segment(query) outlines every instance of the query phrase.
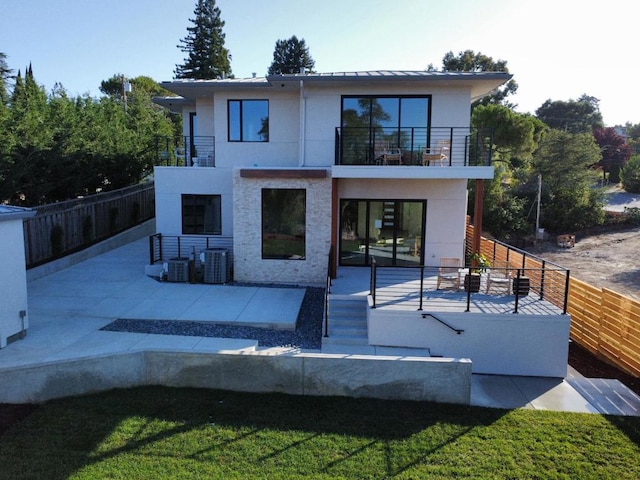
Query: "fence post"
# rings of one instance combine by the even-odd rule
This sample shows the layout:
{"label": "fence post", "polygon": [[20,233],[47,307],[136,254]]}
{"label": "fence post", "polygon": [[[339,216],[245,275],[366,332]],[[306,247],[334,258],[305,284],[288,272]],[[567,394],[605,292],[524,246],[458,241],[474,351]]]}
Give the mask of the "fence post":
{"label": "fence post", "polygon": [[377,278],[376,263],[375,258],[372,258],[371,265],[370,294],[372,297],[372,308],[376,308],[376,288]]}
{"label": "fence post", "polygon": [[563,314],[567,314],[568,304],[569,291],[570,277],[570,270],[566,270],[565,289],[565,294],[563,310]]}
{"label": "fence post", "polygon": [[420,283],[420,294],[419,309],[417,310],[422,311],[423,309],[423,302],[424,282],[424,265],[421,265],[420,270],[421,274]]}
{"label": "fence post", "polygon": [[465,287],[467,292],[467,303],[466,312],[470,312],[470,308],[471,290],[471,272],[472,268],[470,267],[469,266],[468,271],[466,277],[466,278],[470,279],[468,281],[469,285]]}
{"label": "fence post", "polygon": [[[515,308],[513,313],[518,313],[519,295],[520,289],[520,285],[521,271],[524,271],[518,268],[517,272],[516,283],[513,289],[515,294]],[[523,262],[524,264],[524,259]]]}
{"label": "fence post", "polygon": [[546,266],[546,262],[544,259],[542,262],[541,280],[540,283],[540,300],[544,299],[545,279],[545,275],[546,269],[545,271]]}

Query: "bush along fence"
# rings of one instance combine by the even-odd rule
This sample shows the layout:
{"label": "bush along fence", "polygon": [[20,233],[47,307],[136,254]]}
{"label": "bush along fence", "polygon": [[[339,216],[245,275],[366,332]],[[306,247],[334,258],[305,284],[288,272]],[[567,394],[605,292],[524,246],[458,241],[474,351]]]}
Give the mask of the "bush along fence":
{"label": "bush along fence", "polygon": [[[567,313],[571,316],[570,331],[570,339],[596,356],[635,376],[640,378],[640,302],[608,289],[595,287],[573,277],[569,277],[569,291],[567,299]],[[516,268],[544,269],[546,275],[555,275],[554,270],[549,268],[549,263],[503,243],[481,237],[480,251],[491,261],[507,261]],[[467,224],[467,254],[472,253],[469,251],[474,231],[473,225]],[[554,299],[548,299],[554,303]]]}
{"label": "bush along fence", "polygon": [[28,269],[83,249],[154,217],[155,213],[154,186],[153,182],[145,183],[77,199],[36,207],[37,215],[24,220],[24,232],[26,263]]}

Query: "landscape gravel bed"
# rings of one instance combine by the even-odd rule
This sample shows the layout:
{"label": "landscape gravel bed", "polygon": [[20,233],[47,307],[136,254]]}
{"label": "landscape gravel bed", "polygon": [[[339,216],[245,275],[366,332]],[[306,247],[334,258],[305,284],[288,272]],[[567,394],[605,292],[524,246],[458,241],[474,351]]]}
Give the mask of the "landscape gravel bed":
{"label": "landscape gravel bed", "polygon": [[[246,326],[214,324],[192,321],[162,320],[117,319],[100,330],[109,331],[171,335],[248,339],[257,340],[260,346],[267,347],[290,347],[316,350],[321,348],[322,324],[324,305],[324,288],[316,287],[298,287],[306,289],[294,331],[289,331]],[[292,288],[291,286],[265,285],[259,287],[280,288]],[[250,286],[247,284],[242,284],[234,283],[235,286]]]}

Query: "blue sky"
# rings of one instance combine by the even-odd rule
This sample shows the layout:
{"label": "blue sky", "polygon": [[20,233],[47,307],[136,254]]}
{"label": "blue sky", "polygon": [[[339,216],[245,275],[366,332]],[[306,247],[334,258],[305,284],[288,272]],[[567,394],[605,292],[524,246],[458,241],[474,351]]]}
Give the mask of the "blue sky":
{"label": "blue sky", "polygon": [[[635,90],[640,70],[634,33],[637,29],[634,0],[610,0],[594,8],[582,0],[439,0],[216,0],[225,24],[226,46],[232,55],[232,70],[236,77],[249,77],[254,72],[263,76],[270,65],[276,40],[289,38],[293,35],[304,38],[316,63],[316,70],[321,72],[396,69],[423,70],[430,64],[440,68],[444,53],[469,49],[506,61],[520,87],[513,101],[521,112],[534,112],[546,99],[561,100],[576,99],[584,93],[600,99],[600,108],[606,124],[640,123],[640,97]],[[98,97],[100,82],[116,73],[132,76],[147,75],[158,81],[171,80],[176,64],[182,63],[184,55],[177,47],[192,19],[196,0],[0,0],[0,52],[7,53],[9,68],[23,70],[31,61],[36,80],[49,91],[58,81],[73,95],[89,94]]]}

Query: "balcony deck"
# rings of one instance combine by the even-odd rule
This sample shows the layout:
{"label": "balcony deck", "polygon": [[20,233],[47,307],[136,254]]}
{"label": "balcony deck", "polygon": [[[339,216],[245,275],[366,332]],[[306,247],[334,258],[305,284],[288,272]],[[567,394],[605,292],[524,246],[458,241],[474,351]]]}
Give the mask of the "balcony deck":
{"label": "balcony deck", "polygon": [[[377,309],[383,309],[403,311],[418,311],[420,307],[420,296],[421,286],[419,278],[406,278],[383,283],[379,282],[375,292],[375,305]],[[467,311],[467,292],[463,290],[444,289],[436,290],[436,275],[425,275],[422,286],[422,311],[427,312],[456,313]],[[366,296],[370,294],[370,269],[359,267],[340,267],[332,283],[330,295],[345,295]],[[480,292],[471,294],[468,313],[485,314],[513,314],[516,306],[516,295],[507,295],[503,292],[486,294],[486,284],[482,283]],[[563,315],[562,309],[532,291],[529,295],[518,297],[517,312],[522,315]]]}

